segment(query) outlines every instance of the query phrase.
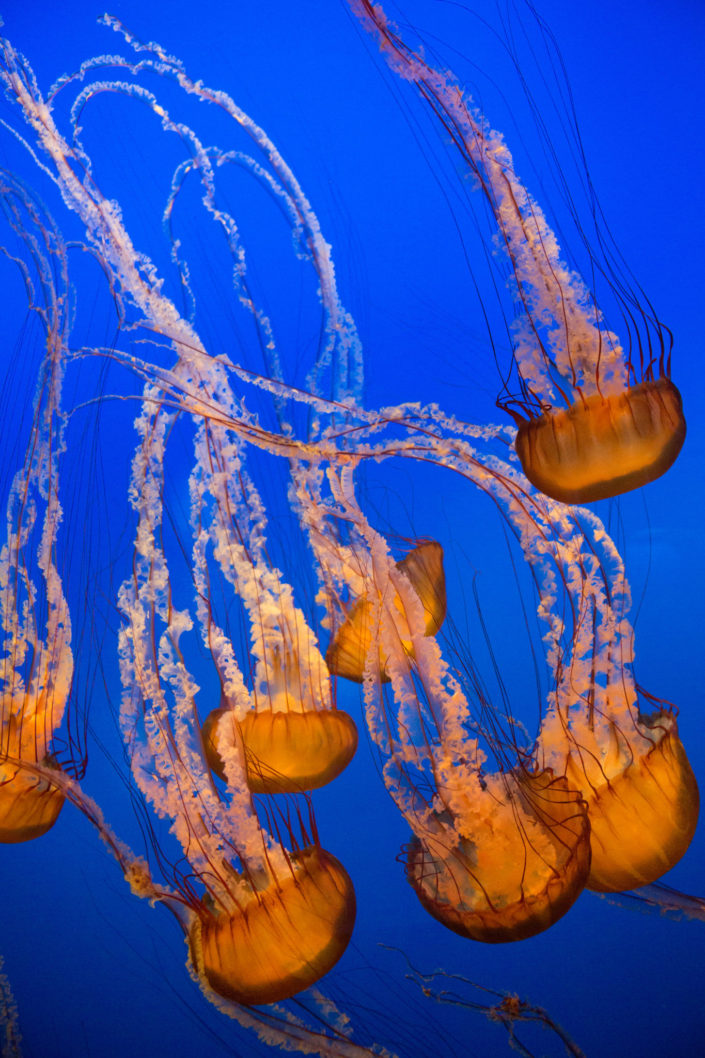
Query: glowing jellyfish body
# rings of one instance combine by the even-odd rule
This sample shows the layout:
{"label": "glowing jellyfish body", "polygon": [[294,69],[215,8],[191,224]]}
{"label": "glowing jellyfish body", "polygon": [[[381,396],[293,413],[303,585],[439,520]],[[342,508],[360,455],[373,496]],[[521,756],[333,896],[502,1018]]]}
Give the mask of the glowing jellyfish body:
{"label": "glowing jellyfish body", "polygon": [[355,893],[348,874],[336,858],[315,846],[310,846],[290,858],[291,875],[278,878],[263,890],[253,889],[245,903],[234,912],[195,916],[189,935],[191,958],[198,974],[205,976],[210,986],[220,995],[246,1005],[278,1002],[307,988],[326,974],[342,955],[352,934],[355,918]]}
{"label": "glowing jellyfish body", "polygon": [[533,485],[546,494],[565,503],[582,503],[606,498],[637,488],[658,478],[673,464],[683,444],[686,430],[680,393],[668,378],[662,377],[656,380],[644,382],[608,396],[596,393],[581,398],[567,408],[549,411],[523,421],[519,426],[516,441],[516,450],[526,475]]}
{"label": "glowing jellyfish body", "polygon": [[[415,836],[406,854],[406,876],[426,910],[443,925],[462,936],[490,944],[522,940],[548,929],[569,910],[585,886],[590,862],[589,822],[579,794],[566,778],[556,778],[550,773],[517,772],[482,776],[482,789],[467,790],[468,806],[465,814],[458,813],[441,837],[430,832],[423,837]],[[447,837],[455,832],[458,836],[452,846]],[[471,827],[464,823],[464,818],[476,820]]]}
{"label": "glowing jellyfish body", "polygon": [[511,265],[517,314],[513,325],[514,353],[522,396],[501,398],[497,403],[509,411],[519,427],[515,446],[526,476],[542,492],[562,502],[579,503],[613,496],[651,482],[671,467],[683,445],[686,429],[680,394],[669,378],[671,335],[620,276],[610,282],[608,265],[600,266],[629,328],[643,324],[644,334],[636,333],[634,356],[624,351],[617,336],[607,326],[597,300],[563,258],[559,243],[540,206],[520,181],[504,139],[478,110],[451,71],[438,70],[406,44],[379,4],[364,0],[348,0],[361,22],[379,41],[385,62],[404,79],[413,82],[456,146],[482,192],[497,225],[499,248]]}
{"label": "glowing jellyfish body", "polygon": [[321,711],[295,711],[288,709],[250,709],[239,723],[229,708],[220,707],[209,714],[202,728],[205,755],[211,768],[221,779],[225,779],[224,763],[218,748],[220,740],[218,732],[220,724],[237,725],[237,732],[245,747],[248,784],[253,793],[289,793],[317,789],[328,784],[342,772],[354,755],[358,741],[357,727],[348,713],[332,708]]}
{"label": "glowing jellyfish body", "polygon": [[[591,830],[592,863],[587,887],[596,891],[619,892],[646,886],[660,878],[680,860],[687,850],[695,833],[699,811],[699,793],[696,780],[679,736],[675,716],[667,709],[651,714],[637,715],[630,724],[613,722],[611,732],[602,731],[601,736],[579,724],[572,724],[568,738],[570,748],[564,751],[566,777],[581,790],[588,805]],[[551,734],[547,723],[541,737],[542,748],[550,746]]]}
{"label": "glowing jellyfish body", "polygon": [[[356,682],[362,682],[367,658],[375,633],[374,626],[374,601],[366,594],[357,599],[346,618],[333,637],[326,654],[326,662],[332,675],[345,677]],[[442,547],[435,540],[417,545],[396,567],[407,577],[423,605],[425,618],[425,635],[434,636],[443,624],[446,610],[446,597]],[[399,615],[398,635],[406,650],[411,652],[410,635],[405,623],[404,610],[399,598],[395,595],[393,612]],[[381,652],[379,664],[382,680],[387,681],[384,656]]]}

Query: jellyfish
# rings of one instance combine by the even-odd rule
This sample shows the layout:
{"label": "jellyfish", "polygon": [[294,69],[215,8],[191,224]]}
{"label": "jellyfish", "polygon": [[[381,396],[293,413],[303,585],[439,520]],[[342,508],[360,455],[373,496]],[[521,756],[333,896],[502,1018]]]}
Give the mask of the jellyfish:
{"label": "jellyfish", "polygon": [[636,685],[632,672],[633,632],[625,615],[631,598],[621,558],[600,523],[587,512],[583,512],[577,528],[584,526],[587,539],[580,556],[561,557],[572,589],[573,627],[570,656],[555,656],[557,679],[555,695],[542,721],[538,744],[543,761],[562,768],[570,780],[578,784],[588,804],[591,823],[592,865],[587,887],[601,892],[618,892],[650,885],[673,867],[685,855],[695,833],[699,811],[698,785],[678,732],[676,713],[671,706],[652,697]]}
{"label": "jellyfish", "polygon": [[[342,676],[359,683],[363,682],[366,659],[374,634],[374,603],[365,593],[355,601],[345,619],[331,639],[326,655],[326,662],[331,675]],[[427,541],[418,544],[402,559],[397,563],[397,568],[409,581],[416,592],[424,607],[426,635],[435,635],[443,624],[446,608],[445,577],[442,563],[443,553],[441,545],[436,541]],[[404,607],[399,598],[395,596],[394,608],[404,622]],[[401,629],[399,634],[407,649],[411,650],[409,632]],[[384,656],[380,654],[380,671],[382,680],[387,681]]]}
{"label": "jellyfish", "polygon": [[[222,780],[226,778],[220,747],[222,739],[240,740],[245,755],[249,788],[256,793],[289,793],[326,786],[348,765],[358,745],[357,727],[349,714],[335,707],[330,677],[313,631],[294,601],[292,589],[267,560],[265,549],[265,519],[261,501],[246,471],[241,446],[206,421],[199,428],[197,441],[198,461],[190,482],[193,500],[192,523],[196,536],[193,567],[197,586],[201,624],[220,677],[222,706],[210,712],[201,730],[207,761]],[[254,669],[251,694],[243,693],[242,684],[231,677],[238,667],[232,646],[233,636],[224,634],[208,605],[209,557],[211,550],[222,573],[242,601],[249,629],[249,653]]]}
{"label": "jellyfish", "polygon": [[515,448],[526,477],[542,492],[564,503],[582,503],[617,495],[649,483],[665,473],[677,458],[687,431],[680,392],[670,378],[671,334],[619,278],[610,282],[605,266],[590,262],[609,281],[630,333],[630,348],[625,351],[617,335],[609,328],[594,294],[567,264],[557,238],[539,204],[521,182],[503,136],[493,129],[451,72],[436,68],[405,42],[380,5],[366,0],[350,0],[350,6],[366,30],[378,40],[386,64],[403,79],[412,82],[460,153],[496,222],[498,249],[510,263],[517,313],[513,326],[514,352],[521,394],[500,397],[497,404],[510,413],[517,425]]}
{"label": "jellyfish", "polygon": [[[45,834],[55,824],[63,804],[63,794],[47,777],[61,766],[53,749],[72,686],[71,620],[56,560],[56,541],[62,518],[59,484],[59,465],[64,446],[65,416],[60,403],[68,338],[66,248],[58,229],[34,195],[7,171],[0,174],[0,201],[7,224],[27,252],[23,258],[7,244],[1,249],[5,257],[19,268],[32,312],[40,322],[45,344],[25,461],[12,480],[7,505],[5,541],[0,552],[0,617],[3,633],[0,721],[0,842],[7,843],[25,842]],[[44,765],[44,775],[36,769]]]}

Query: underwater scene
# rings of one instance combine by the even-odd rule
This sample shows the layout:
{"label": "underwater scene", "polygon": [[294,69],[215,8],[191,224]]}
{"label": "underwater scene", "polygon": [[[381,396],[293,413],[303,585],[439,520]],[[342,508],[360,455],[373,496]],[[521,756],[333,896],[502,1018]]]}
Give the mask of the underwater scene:
{"label": "underwater scene", "polygon": [[705,847],[698,788],[705,780],[701,664],[705,615],[703,375],[700,366],[705,195],[702,132],[705,11],[695,2],[564,5],[552,0],[312,0],[202,5],[120,0],[106,13],[91,0],[6,2],[0,13],[0,289],[2,448],[0,467],[0,721],[0,1053],[4,1058],[259,1057],[285,1052],[351,1058],[473,1058],[517,1053],[533,1058],[689,1058],[701,1052],[705,1021],[701,998]]}

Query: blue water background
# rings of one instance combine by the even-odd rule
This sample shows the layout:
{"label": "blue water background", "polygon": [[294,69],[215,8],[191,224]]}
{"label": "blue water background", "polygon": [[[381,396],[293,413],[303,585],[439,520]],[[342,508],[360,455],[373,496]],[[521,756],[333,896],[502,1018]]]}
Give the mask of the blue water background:
{"label": "blue water background", "polygon": [[[130,0],[111,9],[133,32],[183,59],[191,76],[228,91],[268,132],[298,177],[332,245],[341,297],[357,322],[365,351],[367,405],[430,400],[470,421],[497,422],[498,379],[464,251],[478,253],[465,203],[469,185],[460,163],[426,121],[409,88],[391,76],[340,0],[206,4]],[[560,43],[572,87],[588,168],[616,242],[675,339],[673,377],[684,394],[689,431],[683,454],[668,475],[639,493],[596,506],[623,550],[639,609],[636,631],[637,676],[646,689],[678,704],[680,732],[696,773],[705,782],[702,692],[704,553],[703,190],[703,7],[698,3],[591,0],[582,6],[544,0],[540,9]],[[322,843],[345,863],[358,890],[358,921],[352,945],[324,987],[352,1017],[401,1057],[501,1055],[509,1052],[504,1031],[477,1012],[437,1005],[406,980],[405,954],[420,970],[459,973],[487,987],[514,992],[549,1011],[591,1058],[689,1058],[700,1053],[705,1027],[702,998],[703,922],[680,922],[620,908],[587,892],[552,930],[518,945],[487,947],[453,936],[423,913],[395,858],[409,833],[383,789],[364,737],[357,758],[337,782],[314,798]],[[91,826],[68,807],[51,833],[30,845],[2,848],[0,949],[18,1004],[26,1058],[92,1058],[260,1054],[255,1040],[206,1004],[186,974],[184,941],[170,916],[135,899]],[[471,585],[474,574],[513,710],[531,728],[538,707],[500,519],[452,475],[400,468],[369,473],[365,495],[381,529],[439,539],[446,548],[452,610],[460,627],[477,627]],[[111,401],[96,428],[94,405],[73,420],[68,442],[83,459],[65,476],[64,493],[76,527],[94,499],[102,517],[87,518],[88,544],[64,543],[78,587],[82,555],[105,575],[113,547],[117,589],[132,535],[125,500],[135,407]],[[460,5],[411,0],[401,7],[426,40],[472,81],[493,125],[504,132],[538,201],[558,204],[550,168],[524,112],[519,82],[488,32]],[[183,155],[134,102],[105,97],[87,117],[85,136],[104,186],[121,204],[135,244],[159,260],[165,172]],[[95,23],[102,8],[86,0],[4,2],[5,35],[29,58],[43,88],[93,54],[118,50],[118,38]],[[291,255],[285,229],[258,201],[247,236],[258,291],[273,319],[294,380],[302,384],[314,353],[315,289],[310,277],[288,279]],[[113,642],[118,615],[103,599],[104,669],[85,678],[82,704],[90,700],[88,788],[117,832],[139,849],[140,837],[124,787],[97,740],[120,758],[109,707],[120,700]],[[229,304],[227,264],[210,249],[208,224],[201,224],[198,280],[208,302],[206,344],[257,367],[246,325]],[[2,428],[7,463],[14,469],[33,386],[35,346],[20,334],[24,311],[17,287],[0,291],[4,357],[26,356],[18,378],[17,424]],[[80,340],[108,344],[116,328],[96,271],[84,264],[77,296]],[[29,157],[0,129],[0,160],[38,188],[68,239],[81,231]],[[701,827],[686,857],[667,880],[684,891],[705,893],[705,838]],[[71,399],[139,392],[114,366],[100,383],[91,369],[70,384]],[[577,198],[580,194],[558,121],[538,78],[539,61],[526,68]],[[230,147],[226,126],[194,104],[187,118],[223,147]],[[274,523],[291,532],[276,475],[270,481]],[[562,1054],[548,1034],[528,1035],[534,1054]],[[358,689],[344,688],[339,702],[360,717]],[[490,679],[488,656],[480,641],[470,645]],[[496,26],[496,8],[478,4],[475,9]],[[473,1001],[491,1003],[493,998],[467,990]],[[82,650],[96,647],[86,631]],[[101,456],[90,460],[94,436]]]}

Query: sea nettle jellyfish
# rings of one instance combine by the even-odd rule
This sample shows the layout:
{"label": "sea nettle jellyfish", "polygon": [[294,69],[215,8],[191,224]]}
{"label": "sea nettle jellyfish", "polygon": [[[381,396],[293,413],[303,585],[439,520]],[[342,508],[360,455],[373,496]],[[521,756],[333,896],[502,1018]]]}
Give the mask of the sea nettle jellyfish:
{"label": "sea nettle jellyfish", "polygon": [[[680,394],[670,378],[671,333],[657,320],[649,304],[632,292],[621,277],[610,278],[610,262],[601,261],[587,248],[594,276],[601,273],[620,309],[630,341],[626,350],[606,322],[596,297],[564,259],[556,236],[539,205],[520,180],[503,136],[493,129],[452,72],[432,67],[421,51],[408,45],[379,5],[368,0],[348,0],[364,27],[378,40],[386,63],[402,78],[413,83],[468,167],[496,222],[498,251],[510,262],[517,314],[513,327],[514,353],[520,384],[520,396],[504,395],[497,401],[517,422],[516,450],[528,479],[542,492],[565,503],[580,503],[613,496],[646,484],[663,474],[677,458],[686,430]],[[599,215],[593,192],[593,217]]]}
{"label": "sea nettle jellyfish", "polygon": [[23,842],[41,836],[53,826],[63,805],[63,794],[47,777],[60,767],[54,748],[70,694],[73,674],[70,616],[57,565],[56,542],[62,516],[59,488],[59,464],[64,448],[65,417],[60,404],[68,337],[68,291],[66,248],[51,218],[30,192],[11,175],[0,170],[0,207],[13,236],[1,246],[3,255],[19,269],[25,286],[30,313],[40,322],[44,347],[25,460],[11,482],[7,504],[5,541],[0,552],[0,620],[2,624],[0,731],[0,842]]}
{"label": "sea nettle jellyfish", "polygon": [[[343,620],[333,633],[326,655],[326,663],[332,675],[345,677],[355,682],[362,683],[368,654],[373,640],[379,642],[378,631],[375,626],[375,607],[373,578],[359,570],[358,577],[365,585],[364,591],[351,605]],[[436,540],[418,543],[398,564],[397,568],[411,584],[424,609],[426,635],[434,635],[442,626],[446,610],[446,597],[442,547]],[[392,611],[397,617],[398,635],[408,653],[413,652],[402,600],[395,595]],[[389,678],[385,671],[385,656],[381,650],[379,662],[380,678],[386,682]],[[348,588],[352,578],[348,574]],[[349,548],[350,557],[355,553]]]}
{"label": "sea nettle jellyfish", "polygon": [[[561,547],[556,549],[557,562],[569,585],[572,615],[571,651],[552,650],[551,656],[557,676],[556,689],[542,722],[536,751],[547,766],[563,770],[571,782],[577,784],[588,804],[591,826],[592,865],[587,887],[608,892],[639,888],[656,881],[681,859],[693,838],[699,814],[699,788],[678,733],[675,709],[649,695],[636,685],[633,674],[633,631],[626,618],[631,599],[621,558],[600,523],[585,510],[576,521],[572,540],[565,531]],[[553,601],[550,586],[545,580],[542,604],[545,615]],[[552,632],[557,631],[554,614]]]}
{"label": "sea nettle jellyfish", "polygon": [[[207,760],[220,779],[226,779],[221,743],[240,742],[244,753],[250,790],[257,793],[289,793],[321,787],[334,779],[350,761],[357,746],[357,729],[350,715],[335,708],[330,677],[313,631],[294,602],[292,589],[267,559],[265,534],[266,520],[263,504],[243,464],[242,443],[219,426],[204,419],[198,429],[196,441],[197,464],[191,477],[192,525],[195,536],[193,567],[201,626],[220,678],[222,706],[210,712],[201,731]],[[238,637],[218,624],[211,602],[213,595],[210,586],[213,562],[239,599],[249,634],[247,657],[251,671],[251,692],[244,685],[234,645]]]}

